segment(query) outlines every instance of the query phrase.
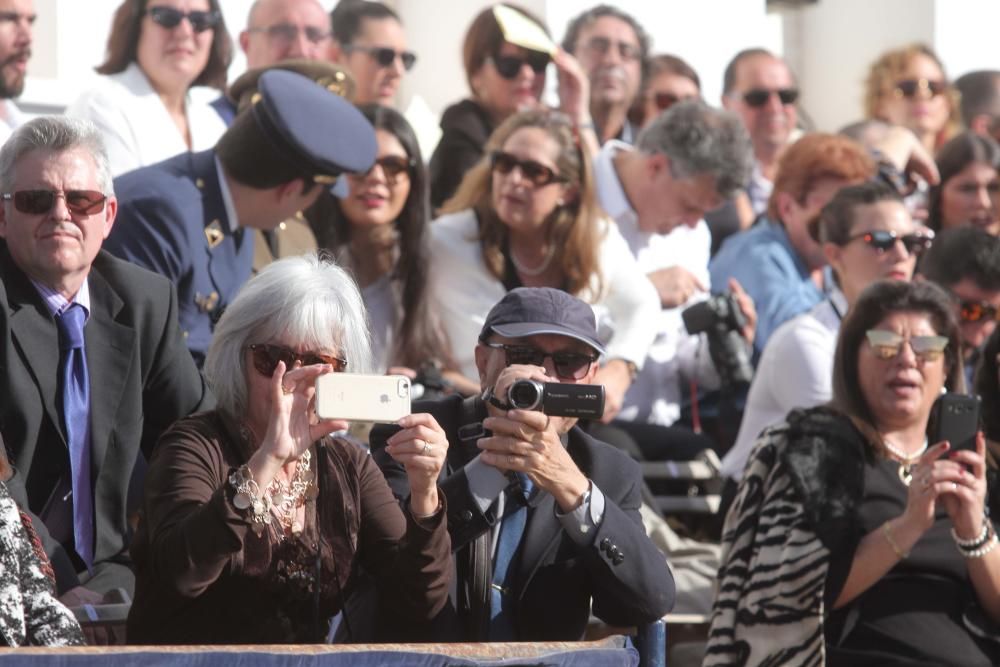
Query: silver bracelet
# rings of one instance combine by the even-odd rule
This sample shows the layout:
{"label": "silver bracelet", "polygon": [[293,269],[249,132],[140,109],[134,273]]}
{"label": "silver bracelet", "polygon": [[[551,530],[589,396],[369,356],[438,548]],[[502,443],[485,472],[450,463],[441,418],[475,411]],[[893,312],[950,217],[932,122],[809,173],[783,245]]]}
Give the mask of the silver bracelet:
{"label": "silver bracelet", "polygon": [[248,466],[244,464],[230,475],[228,481],[234,492],[233,505],[239,510],[247,514],[251,521],[256,524],[270,524],[271,518],[271,500],[268,494],[262,494],[259,486],[250,472]]}
{"label": "silver bracelet", "polygon": [[981,530],[979,534],[974,538],[966,540],[961,539],[953,527],[950,529],[953,539],[958,547],[965,550],[976,549],[983,546],[989,538],[990,532],[990,522],[988,518],[984,516]]}
{"label": "silver bracelet", "polygon": [[1000,541],[995,532],[990,531],[990,535],[986,543],[975,549],[969,550],[959,548],[959,550],[962,556],[968,559],[980,558],[984,556],[994,549]]}

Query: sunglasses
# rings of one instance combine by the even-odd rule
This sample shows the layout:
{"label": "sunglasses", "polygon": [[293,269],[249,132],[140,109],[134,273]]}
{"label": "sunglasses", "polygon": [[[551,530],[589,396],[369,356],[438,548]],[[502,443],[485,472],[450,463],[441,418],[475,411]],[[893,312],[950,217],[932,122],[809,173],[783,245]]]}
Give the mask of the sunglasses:
{"label": "sunglasses", "polygon": [[583,46],[587,49],[602,56],[607,54],[614,46],[619,56],[622,60],[631,61],[640,59],[640,46],[628,42],[611,40],[605,37],[593,37]]}
{"label": "sunglasses", "polygon": [[290,44],[298,39],[299,32],[303,33],[308,41],[313,44],[319,44],[330,38],[331,32],[323,30],[314,26],[306,26],[301,28],[295,25],[286,23],[281,23],[265,27],[256,27],[248,28],[246,32],[253,33],[266,33],[268,39],[283,44]]}
{"label": "sunglasses", "polygon": [[194,33],[200,33],[214,28],[221,22],[222,16],[218,11],[201,11],[197,10],[188,12],[181,11],[172,7],[160,6],[152,6],[145,11],[155,23],[166,29],[172,29],[178,26],[183,19],[187,18]]}
{"label": "sunglasses", "polygon": [[557,174],[552,169],[533,160],[521,160],[515,156],[502,151],[493,151],[490,156],[492,170],[503,175],[509,175],[516,167],[520,170],[522,177],[538,188],[555,182],[561,182],[565,180]]}
{"label": "sunglasses", "polygon": [[386,181],[389,185],[395,185],[399,177],[404,174],[409,176],[416,163],[415,159],[396,155],[391,155],[377,158],[372,166],[367,172],[355,174],[349,174],[349,177],[359,180],[370,177],[376,167],[380,167],[385,177]]}
{"label": "sunglasses", "polygon": [[404,51],[398,52],[391,48],[387,47],[362,46],[354,45],[347,45],[343,49],[348,52],[352,52],[356,51],[365,53],[372,57],[379,66],[383,68],[393,66],[398,56],[401,61],[405,71],[410,71],[415,64],[417,57],[412,51]]}
{"label": "sunglasses", "polygon": [[328,364],[334,367],[334,372],[344,372],[347,366],[347,360],[333,356],[312,352],[298,353],[291,349],[280,345],[264,344],[252,344],[248,346],[251,351],[253,364],[256,370],[264,376],[269,377],[273,376],[278,363],[284,362],[286,370],[294,367],[296,360],[304,366],[322,364]]}
{"label": "sunglasses", "polygon": [[510,345],[502,343],[484,342],[485,346],[494,349],[502,349],[505,353],[507,365],[528,365],[543,366],[546,358],[551,358],[556,373],[560,378],[578,380],[585,378],[593,363],[600,357],[596,354],[589,354],[574,352],[558,352],[548,353],[530,346],[518,345]]}
{"label": "sunglasses", "polygon": [[516,78],[525,64],[529,66],[537,76],[544,73],[550,61],[550,56],[546,53],[530,51],[523,57],[507,55],[496,55],[489,58],[498,74],[505,79],[512,80]]}
{"label": "sunglasses", "polygon": [[658,111],[663,112],[679,102],[694,98],[690,96],[680,96],[667,92],[658,92],[649,94],[649,97]]}
{"label": "sunglasses", "polygon": [[935,335],[929,336],[912,336],[907,339],[895,332],[875,329],[871,329],[866,332],[866,336],[873,352],[878,359],[889,360],[900,354],[904,343],[908,341],[915,356],[924,361],[935,361],[941,358],[949,342],[947,337]]}
{"label": "sunglasses", "polygon": [[897,241],[902,243],[904,247],[910,255],[918,256],[931,247],[934,237],[932,230],[926,230],[920,233],[913,233],[901,235],[891,231],[878,230],[878,231],[862,232],[849,237],[848,242],[860,239],[875,250],[877,254],[882,254],[894,248]]}
{"label": "sunglasses", "polygon": [[742,98],[745,104],[752,108],[758,108],[762,107],[768,103],[772,95],[777,95],[782,105],[790,105],[796,102],[800,94],[798,89],[792,88],[785,88],[776,90],[762,89],[752,89],[743,94]]}
{"label": "sunglasses", "polygon": [[996,321],[1000,321],[1000,309],[996,306],[988,302],[972,300],[958,300],[960,318],[965,322]]}
{"label": "sunglasses", "polygon": [[65,199],[67,209],[70,213],[78,215],[92,215],[103,211],[107,197],[99,191],[83,190],[52,191],[48,190],[22,190],[11,193],[3,193],[0,197],[5,201],[12,201],[16,210],[22,213],[33,215],[45,214],[52,210],[57,199],[61,197]]}
{"label": "sunglasses", "polygon": [[947,87],[944,82],[925,79],[907,79],[896,82],[894,88],[894,92],[897,97],[902,97],[907,99],[911,99],[915,97],[919,91],[924,91],[932,98],[944,93]]}

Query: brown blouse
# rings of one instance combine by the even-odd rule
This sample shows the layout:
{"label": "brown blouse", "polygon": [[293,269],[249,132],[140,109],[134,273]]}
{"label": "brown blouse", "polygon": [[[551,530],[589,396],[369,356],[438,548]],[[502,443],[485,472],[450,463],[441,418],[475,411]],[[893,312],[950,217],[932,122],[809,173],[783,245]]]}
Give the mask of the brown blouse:
{"label": "brown blouse", "polygon": [[307,502],[303,532],[281,539],[275,527],[257,534],[243,512],[234,508],[228,476],[248,459],[247,448],[235,423],[212,411],[180,420],[163,435],[151,459],[145,482],[144,513],[130,550],[136,566],[136,593],[128,620],[128,643],[299,643],[323,641],[330,617],[339,611],[356,581],[360,565],[374,579],[379,598],[377,627],[385,629],[385,640],[414,640],[414,634],[440,611],[446,602],[451,568],[450,546],[444,510],[424,520],[403,511],[368,453],[349,441],[325,438],[312,446],[319,496]]}

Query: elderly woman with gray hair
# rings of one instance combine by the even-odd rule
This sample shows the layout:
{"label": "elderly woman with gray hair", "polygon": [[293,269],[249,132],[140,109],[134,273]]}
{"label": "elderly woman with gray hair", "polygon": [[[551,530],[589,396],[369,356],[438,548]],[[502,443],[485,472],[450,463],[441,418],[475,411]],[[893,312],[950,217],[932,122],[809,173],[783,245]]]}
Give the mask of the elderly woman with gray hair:
{"label": "elderly woman with gray hair", "polygon": [[389,453],[405,467],[413,493],[406,508],[397,503],[378,468],[361,447],[330,435],[346,427],[344,421],[319,419],[314,412],[314,381],[323,374],[371,368],[371,354],[362,302],[355,284],[341,268],[313,255],[275,261],[249,282],[220,319],[205,364],[205,374],[218,399],[218,409],[178,421],[161,439],[150,463],[145,489],[144,514],[132,548],[137,577],[135,600],[128,621],[129,641],[135,643],[298,643],[323,641],[330,618],[341,610],[361,568],[374,578],[380,601],[377,626],[385,639],[413,639],[445,605],[451,566],[443,496],[435,485],[448,445],[424,415],[409,415],[399,422],[404,429]]}

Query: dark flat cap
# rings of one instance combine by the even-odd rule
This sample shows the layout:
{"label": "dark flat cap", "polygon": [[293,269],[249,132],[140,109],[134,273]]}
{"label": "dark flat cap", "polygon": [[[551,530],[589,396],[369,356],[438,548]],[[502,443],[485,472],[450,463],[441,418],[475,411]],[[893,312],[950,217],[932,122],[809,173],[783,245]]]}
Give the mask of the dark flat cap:
{"label": "dark flat cap", "polygon": [[354,79],[348,71],[339,65],[326,61],[297,58],[284,60],[268,66],[247,70],[230,85],[227,91],[227,96],[240,111],[250,105],[253,96],[257,93],[259,77],[265,72],[272,70],[285,70],[297,73],[307,77],[328,90],[352,102],[356,87]]}
{"label": "dark flat cap", "polygon": [[342,173],[365,172],[373,165],[377,152],[377,145],[373,128],[367,119],[349,102],[304,76],[290,71],[272,69],[261,74],[258,80],[259,97],[254,101],[250,111],[260,132],[277,153],[295,166],[302,175],[321,183],[332,183]]}
{"label": "dark flat cap", "polygon": [[567,336],[587,344],[600,354],[604,354],[605,350],[598,338],[595,313],[590,305],[562,290],[544,287],[522,287],[509,291],[488,313],[480,334],[480,340],[486,340],[492,333],[509,338],[521,338],[535,335],[550,334]]}

